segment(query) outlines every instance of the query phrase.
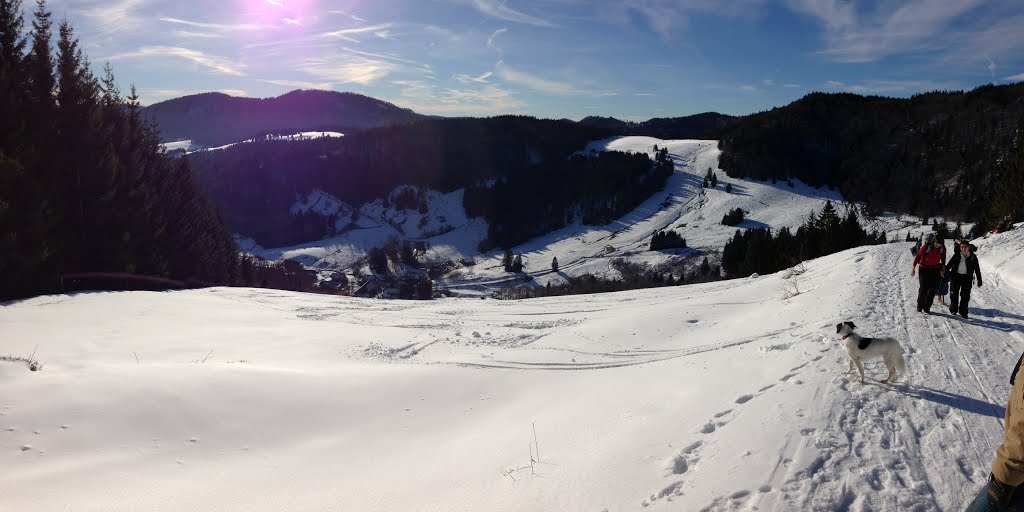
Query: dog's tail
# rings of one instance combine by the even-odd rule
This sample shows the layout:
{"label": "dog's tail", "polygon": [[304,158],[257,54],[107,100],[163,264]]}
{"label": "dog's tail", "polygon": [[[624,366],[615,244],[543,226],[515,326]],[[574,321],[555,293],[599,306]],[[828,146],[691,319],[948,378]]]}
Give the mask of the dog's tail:
{"label": "dog's tail", "polygon": [[886,360],[887,366],[893,368],[894,372],[893,380],[895,381],[896,377],[902,375],[905,369],[905,360],[904,360],[902,347],[897,340],[893,339],[896,349],[893,354],[887,354],[885,358]]}

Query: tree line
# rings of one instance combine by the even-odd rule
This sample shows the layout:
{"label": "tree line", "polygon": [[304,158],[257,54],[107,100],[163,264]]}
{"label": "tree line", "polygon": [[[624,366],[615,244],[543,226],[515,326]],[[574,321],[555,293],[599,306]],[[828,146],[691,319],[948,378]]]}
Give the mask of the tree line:
{"label": "tree line", "polygon": [[829,200],[818,214],[811,214],[806,222],[793,233],[786,226],[774,233],[768,228],[737,230],[731,240],[727,242],[722,251],[722,268],[728,278],[744,277],[754,273],[767,274],[779,271],[804,261],[859,246],[886,243],[885,234],[876,230],[869,233],[861,225],[855,208],[849,208],[843,218],[839,216]]}
{"label": "tree line", "polygon": [[185,160],[163,157],[156,128],[143,120],[134,86],[126,97],[121,94],[109,63],[102,77],[95,77],[70,22],[60,22],[56,32],[45,0],[37,0],[28,35],[21,0],[0,0],[0,127],[0,300],[57,291],[59,276],[70,273],[127,273],[222,285],[236,280],[238,268],[237,249],[222,217],[207,199]]}
{"label": "tree line", "polygon": [[719,145],[722,150],[719,166],[731,176],[767,180],[797,178],[811,185],[838,188],[849,201],[866,202],[869,212],[898,211],[924,216],[959,217],[979,222],[983,228],[1009,213],[1018,219],[1023,212],[1019,205],[1024,177],[1020,146],[1024,131],[1024,82],[1000,86],[988,85],[969,91],[932,92],[905,99],[847,94],[812,93],[789,105],[745,117],[722,130]]}

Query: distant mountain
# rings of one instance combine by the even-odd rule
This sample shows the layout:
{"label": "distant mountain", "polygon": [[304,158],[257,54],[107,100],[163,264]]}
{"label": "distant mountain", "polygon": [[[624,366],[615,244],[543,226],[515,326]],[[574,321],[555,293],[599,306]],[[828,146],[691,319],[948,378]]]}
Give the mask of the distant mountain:
{"label": "distant mountain", "polygon": [[672,118],[654,118],[641,122],[624,121],[611,117],[590,116],[578,121],[583,125],[610,130],[626,135],[640,135],[666,139],[715,139],[719,131],[738,122],[742,118],[713,112],[709,112],[689,116]]}
{"label": "distant mountain", "polygon": [[165,141],[189,139],[196,143],[208,146],[217,146],[251,138],[264,133],[325,130],[343,132],[410,123],[427,117],[410,110],[398,107],[390,103],[353,93],[312,90],[296,90],[275,98],[262,99],[230,96],[222,93],[205,93],[178,98],[154,104],[143,109],[143,114],[158,123],[161,137]]}

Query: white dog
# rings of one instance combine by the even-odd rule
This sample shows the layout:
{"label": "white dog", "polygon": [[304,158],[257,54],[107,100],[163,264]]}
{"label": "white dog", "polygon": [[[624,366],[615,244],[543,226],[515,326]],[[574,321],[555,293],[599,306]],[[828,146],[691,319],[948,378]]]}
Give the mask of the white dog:
{"label": "white dog", "polygon": [[842,335],[844,349],[850,358],[850,366],[847,374],[852,373],[855,364],[860,374],[862,384],[864,380],[864,374],[863,361],[880,356],[884,359],[885,364],[889,371],[889,375],[882,383],[894,382],[898,373],[902,373],[905,368],[905,362],[902,353],[902,349],[898,341],[892,338],[864,338],[854,332],[856,326],[851,322],[847,321],[836,325],[837,333]]}

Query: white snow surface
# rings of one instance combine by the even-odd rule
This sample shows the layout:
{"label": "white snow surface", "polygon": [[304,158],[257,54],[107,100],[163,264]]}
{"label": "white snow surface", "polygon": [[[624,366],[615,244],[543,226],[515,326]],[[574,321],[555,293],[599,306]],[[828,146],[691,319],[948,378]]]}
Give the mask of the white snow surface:
{"label": "white snow surface", "polygon": [[[977,241],[984,286],[974,288],[970,319],[913,311],[918,281],[910,276],[910,242],[861,247],[807,262],[805,273],[786,279],[783,272],[754,278],[616,293],[513,301],[450,298],[425,302],[385,301],[257,289],[220,288],[171,292],[101,292],[46,296],[0,305],[0,355],[35,355],[44,365],[41,372],[0,360],[0,510],[192,510],[513,511],[962,510],[988,476],[994,448],[1001,442],[1009,372],[1024,348],[1023,229]],[[880,360],[867,364],[868,383],[850,376],[834,325],[849,319],[864,336],[895,336],[903,346],[908,369],[894,386],[877,382],[886,372]],[[782,299],[793,279],[802,293]]]}

